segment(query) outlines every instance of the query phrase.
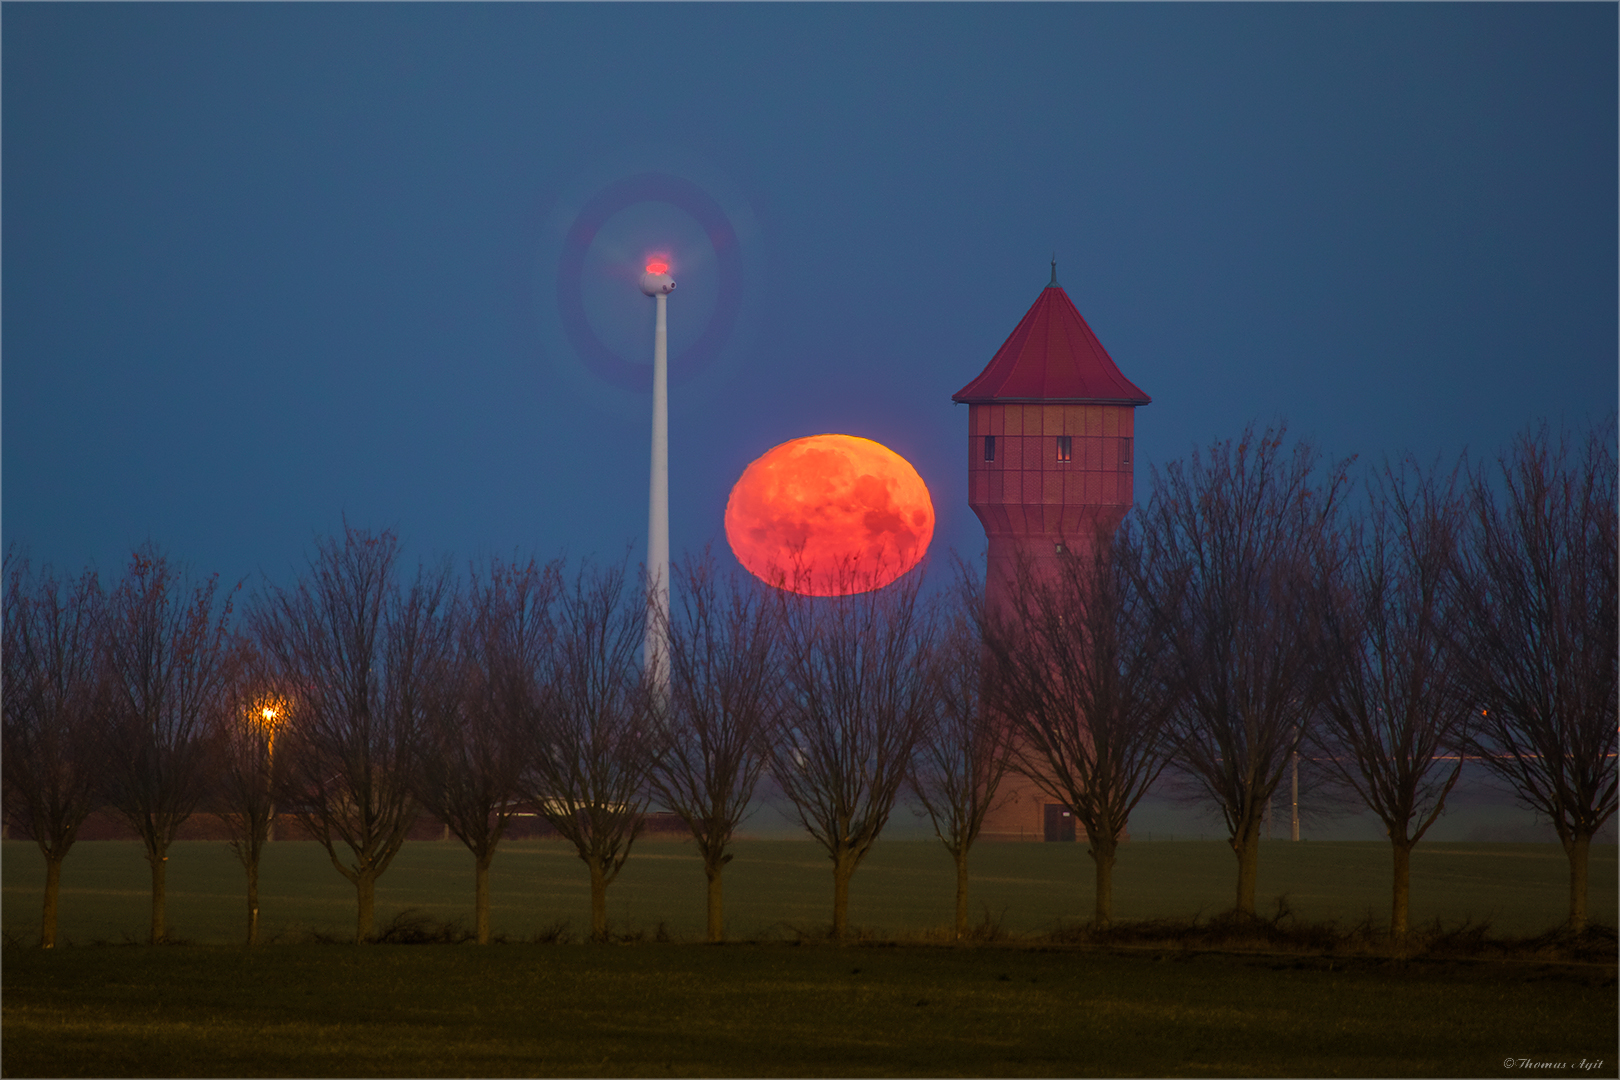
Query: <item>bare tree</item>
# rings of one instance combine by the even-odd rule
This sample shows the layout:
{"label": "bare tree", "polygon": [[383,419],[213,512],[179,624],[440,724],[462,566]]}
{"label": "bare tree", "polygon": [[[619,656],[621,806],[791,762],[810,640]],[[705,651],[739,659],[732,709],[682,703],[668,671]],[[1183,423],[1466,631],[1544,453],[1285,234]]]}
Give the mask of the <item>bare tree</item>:
{"label": "bare tree", "polygon": [[1459,579],[1468,615],[1466,630],[1469,689],[1482,714],[1472,748],[1481,763],[1511,786],[1524,803],[1552,821],[1570,862],[1569,926],[1579,932],[1587,923],[1588,852],[1591,838],[1616,812],[1617,664],[1616,470],[1612,423],[1608,431],[1594,431],[1574,450],[1542,426],[1520,435],[1499,463],[1500,494],[1484,469],[1472,477],[1472,541]]}
{"label": "bare tree", "polygon": [[[1180,699],[1179,682],[1165,628],[1143,588],[1136,539],[1128,527],[1117,537],[1101,534],[1077,546],[1045,576],[1027,560],[1016,566],[1011,611],[991,624],[987,639],[993,661],[995,710],[1013,726],[1019,769],[1052,797],[1070,808],[1086,830],[1095,872],[1095,923],[1106,927],[1112,919],[1112,875],[1130,815],[1166,765],[1170,751],[1170,725]],[[1160,593],[1156,599],[1173,602],[1174,593]]]}
{"label": "bare tree", "polygon": [[128,571],[107,601],[102,639],[113,689],[104,778],[107,800],[141,837],[152,874],[151,942],[158,943],[166,939],[166,863],[175,834],[207,794],[208,769],[230,647],[228,602],[216,613],[216,576],[188,590],[181,576],[156,549],[148,545],[134,552]]}
{"label": "bare tree", "polygon": [[259,916],[259,869],[264,848],[272,836],[276,782],[276,746],[279,733],[287,721],[288,705],[264,670],[263,660],[248,640],[239,640],[233,651],[214,743],[216,755],[211,767],[213,792],[211,802],[228,830],[230,847],[243,866],[246,876],[248,916],[246,939],[250,947],[258,944]]}
{"label": "bare tree", "polygon": [[833,936],[842,943],[847,933],[849,880],[880,834],[907,779],[913,756],[934,711],[931,655],[935,636],[934,621],[920,599],[921,573],[911,573],[880,589],[817,597],[782,591],[787,697],[769,747],[769,769],[804,827],[826,850],[832,862],[834,881]]}
{"label": "bare tree", "polygon": [[620,872],[643,826],[653,742],[649,729],[649,694],[634,660],[644,639],[646,594],[631,597],[624,565],[604,568],[586,564],[560,599],[554,647],[542,672],[530,721],[534,748],[524,782],[525,793],[558,833],[571,842],[590,873],[593,941],[607,940],[606,889]]}
{"label": "bare tree", "polygon": [[1175,672],[1185,695],[1173,721],[1174,765],[1221,811],[1238,864],[1236,911],[1253,915],[1262,814],[1318,706],[1322,685],[1320,611],[1313,582],[1333,569],[1333,535],[1348,462],[1337,464],[1325,478],[1318,479],[1318,453],[1303,441],[1284,454],[1285,428],[1248,429],[1236,443],[1228,440],[1154,473],[1155,489],[1143,519],[1144,595],[1155,608],[1159,625],[1169,628]]}
{"label": "bare tree", "polygon": [[88,571],[75,581],[61,581],[46,567],[36,580],[25,561],[7,567],[3,621],[3,685],[0,689],[0,714],[3,718],[3,769],[6,815],[35,840],[47,864],[41,928],[41,947],[48,949],[56,944],[61,867],[84,821],[96,805],[102,739],[110,705],[97,630],[102,594],[95,575]]}
{"label": "bare tree", "polygon": [[551,616],[560,581],[557,566],[491,560],[482,574],[475,572],[458,624],[454,656],[433,691],[420,779],[420,801],[468,847],[475,859],[475,935],[479,945],[490,941],[490,867],[502,837],[519,808],[528,744],[525,720],[535,705],[535,673],[543,668],[553,632]]}
{"label": "bare tree", "polygon": [[399,851],[418,812],[416,778],[433,681],[442,675],[453,601],[447,572],[420,569],[408,588],[400,583],[398,541],[393,531],[371,534],[346,525],[343,538],[320,541],[305,575],[293,589],[272,589],[253,609],[249,625],[291,707],[283,737],[285,772],[278,772],[280,801],[324,847],[334,868],[356,887],[358,944],[372,936],[376,882]]}
{"label": "bare tree", "polygon": [[658,762],[651,775],[652,790],[660,801],[683,819],[696,841],[707,879],[707,937],[712,943],[724,940],[722,869],[734,858],[729,849],[735,830],[746,813],[764,766],[763,740],[779,709],[775,608],[752,580],[731,576],[722,584],[708,552],[700,559],[687,561],[678,569],[675,594],[679,600],[670,623],[670,695],[667,708],[654,712]]}
{"label": "bare tree", "polygon": [[986,691],[983,583],[963,566],[949,609],[942,613],[931,673],[936,710],[917,748],[910,775],[911,788],[931,820],[935,833],[952,857],[956,871],[954,933],[958,941],[967,935],[969,882],[968,856],[981,831],[986,817],[998,804],[998,791],[1011,763],[1011,727],[989,708]]}
{"label": "bare tree", "polygon": [[1442,479],[1406,465],[1397,470],[1387,466],[1372,488],[1369,513],[1362,527],[1349,532],[1343,580],[1324,582],[1320,591],[1329,677],[1324,686],[1323,707],[1311,735],[1320,769],[1358,796],[1383,822],[1393,850],[1391,936],[1399,942],[1408,931],[1411,850],[1439,816],[1460,775],[1470,712],[1461,692],[1457,644],[1458,606],[1448,584],[1455,569],[1462,518],[1456,473]]}

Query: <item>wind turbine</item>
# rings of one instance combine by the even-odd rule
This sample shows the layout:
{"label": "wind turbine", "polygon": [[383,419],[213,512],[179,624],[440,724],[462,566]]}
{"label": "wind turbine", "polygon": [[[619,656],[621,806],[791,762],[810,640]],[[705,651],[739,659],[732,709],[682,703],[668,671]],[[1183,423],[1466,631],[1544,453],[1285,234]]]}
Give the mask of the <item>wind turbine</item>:
{"label": "wind turbine", "polygon": [[654,341],[653,400],[647,568],[648,598],[648,618],[644,648],[644,670],[651,681],[660,708],[668,702],[670,685],[668,626],[670,597],[668,477],[667,329],[666,310],[667,295],[675,289],[668,262],[657,255],[648,261],[639,284],[642,292],[657,302]]}

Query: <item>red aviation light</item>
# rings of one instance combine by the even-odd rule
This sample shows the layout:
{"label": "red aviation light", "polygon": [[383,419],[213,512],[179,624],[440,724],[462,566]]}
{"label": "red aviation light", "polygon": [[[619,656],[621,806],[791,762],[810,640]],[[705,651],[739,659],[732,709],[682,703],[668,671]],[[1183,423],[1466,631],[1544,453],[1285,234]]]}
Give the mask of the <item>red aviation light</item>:
{"label": "red aviation light", "polygon": [[654,257],[648,261],[645,268],[647,273],[657,275],[661,275],[667,273],[669,269],[669,263],[663,259],[658,257]]}

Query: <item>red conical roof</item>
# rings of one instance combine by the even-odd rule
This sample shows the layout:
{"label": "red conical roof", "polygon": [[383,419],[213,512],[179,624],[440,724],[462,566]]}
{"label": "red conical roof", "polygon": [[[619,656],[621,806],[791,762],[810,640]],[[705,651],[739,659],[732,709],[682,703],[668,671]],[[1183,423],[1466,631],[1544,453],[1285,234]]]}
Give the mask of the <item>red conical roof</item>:
{"label": "red conical roof", "polygon": [[1144,405],[1152,399],[1124,377],[1061,287],[1057,285],[1055,279],[1042,293],[981,374],[953,396],[953,402],[982,404],[1044,401]]}

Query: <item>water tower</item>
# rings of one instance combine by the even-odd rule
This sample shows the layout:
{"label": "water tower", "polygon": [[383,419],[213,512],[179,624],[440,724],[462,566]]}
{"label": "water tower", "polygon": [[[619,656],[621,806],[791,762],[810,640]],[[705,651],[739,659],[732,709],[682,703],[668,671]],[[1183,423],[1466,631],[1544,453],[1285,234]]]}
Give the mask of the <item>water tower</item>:
{"label": "water tower", "polygon": [[[980,375],[952,396],[953,401],[969,405],[969,501],[987,534],[986,601],[991,611],[1005,610],[1015,569],[1022,557],[1039,571],[1106,528],[1111,533],[1122,521],[1133,501],[1134,409],[1152,400],[1125,378],[1058,283],[1054,259],[1051,280]],[[1015,777],[1007,805],[985,823],[985,837],[1011,839],[1074,838],[1074,823],[1061,805],[1050,805],[1032,783]]]}

